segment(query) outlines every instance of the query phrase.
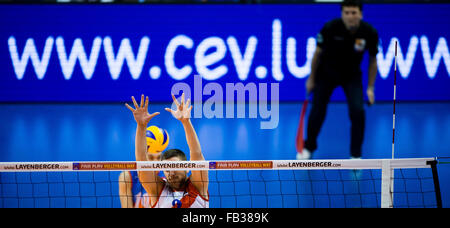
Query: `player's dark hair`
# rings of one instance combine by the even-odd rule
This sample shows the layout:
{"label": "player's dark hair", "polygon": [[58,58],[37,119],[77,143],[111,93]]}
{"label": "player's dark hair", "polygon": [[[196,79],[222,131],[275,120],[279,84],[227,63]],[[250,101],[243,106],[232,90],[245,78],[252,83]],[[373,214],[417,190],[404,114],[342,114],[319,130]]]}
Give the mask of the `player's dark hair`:
{"label": "player's dark hair", "polygon": [[184,152],[178,149],[169,149],[162,154],[161,159],[161,160],[165,160],[169,159],[173,157],[178,157],[181,159],[179,160],[186,161],[187,159],[187,158]]}
{"label": "player's dark hair", "polygon": [[343,0],[343,2],[341,4],[341,11],[342,11],[344,7],[358,7],[362,13],[362,11],[363,5],[361,0]]}

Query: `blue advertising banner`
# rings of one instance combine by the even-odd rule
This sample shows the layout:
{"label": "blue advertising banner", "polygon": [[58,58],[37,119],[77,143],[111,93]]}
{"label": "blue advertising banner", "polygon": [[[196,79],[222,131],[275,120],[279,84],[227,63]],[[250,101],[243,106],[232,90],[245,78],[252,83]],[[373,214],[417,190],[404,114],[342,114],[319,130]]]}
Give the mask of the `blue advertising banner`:
{"label": "blue advertising banner", "polygon": [[[310,72],[310,65],[316,45],[315,37],[326,22],[340,16],[340,6],[336,4],[300,4],[296,5],[0,5],[0,102],[116,102],[129,101],[132,95],[148,94],[151,101],[170,102],[174,86],[180,83],[196,91],[200,90],[205,99],[214,94],[225,97],[230,85],[235,88],[239,85],[251,92],[266,89],[268,94],[279,93],[279,101],[299,101],[305,98],[305,82]],[[450,4],[372,4],[363,6],[364,19],[377,29],[380,37],[376,94],[376,101],[391,101],[393,97],[394,51],[395,40],[399,45],[397,76],[397,99],[405,101],[450,101],[450,55],[447,41],[450,37]],[[364,88],[367,84],[367,54],[362,65]],[[338,91],[332,97],[333,102],[345,100],[344,92]],[[203,76],[200,88],[195,88],[194,74]],[[272,85],[277,85],[278,90],[271,90]]]}

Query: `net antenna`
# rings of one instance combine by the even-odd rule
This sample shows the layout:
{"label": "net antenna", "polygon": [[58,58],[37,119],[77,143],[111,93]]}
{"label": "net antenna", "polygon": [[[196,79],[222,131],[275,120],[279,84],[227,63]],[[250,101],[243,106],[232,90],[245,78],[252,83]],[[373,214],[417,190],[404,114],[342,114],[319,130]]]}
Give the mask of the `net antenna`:
{"label": "net antenna", "polygon": [[[394,197],[393,192],[394,194],[394,170],[390,166],[389,162],[384,162],[382,167],[382,207],[387,208],[393,208]],[[397,50],[398,42],[396,39],[395,43],[395,47],[394,70],[394,80],[393,103],[393,125],[392,146],[392,150],[391,159],[395,159],[395,119],[396,111],[395,113],[396,97],[396,84],[397,62]]]}
{"label": "net antenna", "polygon": [[394,73],[394,86],[393,103],[393,129],[392,146],[392,154],[391,158],[393,159],[395,158],[394,154],[395,150],[394,152],[395,133],[395,115],[396,95],[396,81],[397,63],[397,45],[398,41],[396,41],[395,44],[395,48]]}

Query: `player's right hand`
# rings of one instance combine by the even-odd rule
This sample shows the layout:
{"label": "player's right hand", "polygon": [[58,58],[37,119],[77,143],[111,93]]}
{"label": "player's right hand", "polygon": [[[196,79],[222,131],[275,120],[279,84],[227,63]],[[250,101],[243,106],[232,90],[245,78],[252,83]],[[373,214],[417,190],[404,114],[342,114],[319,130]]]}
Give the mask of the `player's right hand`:
{"label": "player's right hand", "polygon": [[156,116],[160,114],[159,112],[154,112],[156,113],[150,114],[148,112],[148,106],[149,102],[148,95],[145,100],[145,105],[144,102],[144,96],[142,93],[140,104],[139,106],[135,99],[133,95],[132,99],[135,109],[134,109],[126,103],[125,106],[131,111],[132,111],[134,117],[138,125],[146,127],[151,119]]}

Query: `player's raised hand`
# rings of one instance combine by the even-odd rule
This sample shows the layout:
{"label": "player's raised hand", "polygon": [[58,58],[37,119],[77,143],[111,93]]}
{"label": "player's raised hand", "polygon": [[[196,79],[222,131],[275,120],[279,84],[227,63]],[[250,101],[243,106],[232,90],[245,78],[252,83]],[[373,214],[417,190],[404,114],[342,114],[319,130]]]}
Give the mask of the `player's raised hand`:
{"label": "player's raised hand", "polygon": [[152,118],[160,114],[159,112],[154,112],[156,113],[150,114],[148,113],[148,109],[149,99],[147,95],[146,99],[144,104],[144,97],[143,93],[141,96],[140,105],[139,106],[135,99],[132,95],[132,99],[135,109],[134,109],[129,105],[126,102],[125,106],[131,111],[132,111],[134,117],[138,125],[147,126],[147,125]]}
{"label": "player's raised hand", "polygon": [[191,112],[192,108],[190,99],[188,99],[185,103],[185,97],[184,92],[181,97],[181,102],[180,104],[172,93],[172,96],[173,100],[176,106],[176,110],[173,110],[169,108],[164,109],[169,112],[173,115],[173,117],[181,121],[182,122],[189,120],[191,117]]}

